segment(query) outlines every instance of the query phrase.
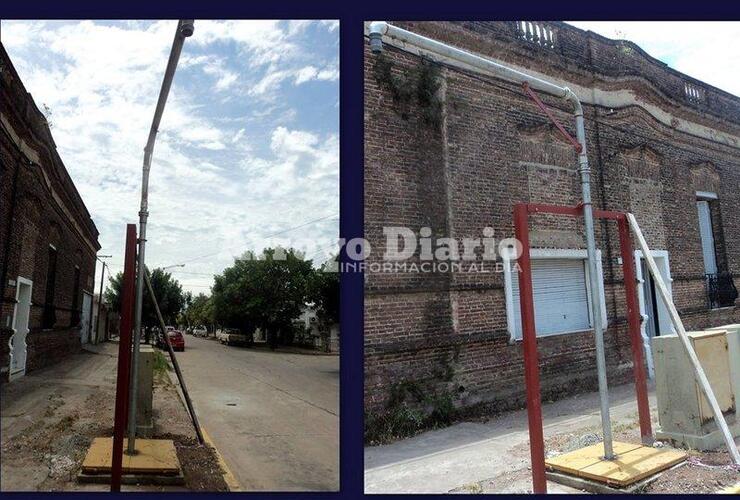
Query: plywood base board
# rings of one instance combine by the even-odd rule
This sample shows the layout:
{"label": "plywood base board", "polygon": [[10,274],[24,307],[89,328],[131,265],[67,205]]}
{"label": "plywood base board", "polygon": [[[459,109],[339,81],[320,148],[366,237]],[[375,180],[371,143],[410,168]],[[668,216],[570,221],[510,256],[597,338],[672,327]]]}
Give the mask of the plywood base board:
{"label": "plywood base board", "polygon": [[[180,475],[180,466],[173,440],[149,439],[136,439],[136,445],[137,455],[126,455],[127,439],[124,439],[124,447],[122,470],[123,474],[133,474]],[[112,450],[113,438],[100,437],[94,439],[82,465],[82,474],[102,474],[111,472],[112,462]]]}
{"label": "plywood base board", "polygon": [[603,444],[601,443],[583,448],[555,457],[546,460],[546,466],[549,471],[560,473],[599,482],[617,488],[624,488],[652,476],[685,460],[687,456],[683,451],[655,448],[641,445],[619,442],[614,442],[613,447],[616,457],[612,460],[603,459]]}

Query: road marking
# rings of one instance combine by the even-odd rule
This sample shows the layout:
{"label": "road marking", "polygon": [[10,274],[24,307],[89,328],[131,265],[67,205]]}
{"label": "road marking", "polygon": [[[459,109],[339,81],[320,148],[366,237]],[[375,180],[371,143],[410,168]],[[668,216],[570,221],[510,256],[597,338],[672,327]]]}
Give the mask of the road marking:
{"label": "road marking", "polygon": [[201,432],[207,444],[213,448],[220,466],[224,472],[223,477],[230,492],[237,492],[242,491],[241,485],[231,471],[215,444],[210,437],[205,428],[201,426]]}

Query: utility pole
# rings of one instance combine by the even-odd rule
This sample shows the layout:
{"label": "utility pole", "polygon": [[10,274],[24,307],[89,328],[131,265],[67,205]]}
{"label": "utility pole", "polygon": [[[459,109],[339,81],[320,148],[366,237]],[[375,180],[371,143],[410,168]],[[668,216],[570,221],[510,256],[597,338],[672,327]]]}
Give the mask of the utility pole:
{"label": "utility pole", "polygon": [[100,255],[95,258],[100,261],[102,265],[99,296],[98,300],[97,313],[94,332],[94,343],[97,345],[100,322],[101,305],[103,299],[102,295],[103,291],[104,277],[106,265],[105,261],[101,260],[103,259],[112,257],[112,255]]}
{"label": "utility pole", "polygon": [[134,329],[129,407],[127,455],[135,455],[137,391],[139,350],[141,330],[142,308],[144,285],[146,236],[146,227],[148,216],[148,191],[149,175],[154,145],[164,109],[185,39],[193,34],[194,28],[194,20],[179,20],[157,103],[147,142],[145,147],[142,174],[141,202],[139,214],[139,245],[138,249],[136,289],[134,315]]}

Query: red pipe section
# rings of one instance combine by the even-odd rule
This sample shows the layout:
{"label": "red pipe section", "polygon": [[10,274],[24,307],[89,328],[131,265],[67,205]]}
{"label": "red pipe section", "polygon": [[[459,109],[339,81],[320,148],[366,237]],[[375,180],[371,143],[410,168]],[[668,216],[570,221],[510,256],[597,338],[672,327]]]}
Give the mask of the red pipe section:
{"label": "red pipe section", "polygon": [[627,218],[623,216],[617,220],[619,232],[620,247],[623,266],[623,274],[626,298],[628,322],[633,360],[633,369],[642,443],[646,445],[653,445],[653,436],[650,416],[645,366],[643,356],[643,348],[641,332],[639,308],[637,300],[637,291],[633,250]]}
{"label": "red pipe section", "polygon": [[514,208],[514,216],[515,236],[521,244],[522,252],[517,261],[519,272],[520,303],[522,320],[523,344],[528,423],[530,443],[531,464],[534,493],[547,493],[545,470],[545,463],[538,356],[533,298],[528,221],[528,206],[524,204],[516,204]]}
{"label": "red pipe section", "polygon": [[128,400],[133,318],[133,309],[135,293],[136,224],[127,224],[124,269],[122,290],[117,377],[111,473],[111,492],[120,492],[121,483],[124,435],[127,424]]}

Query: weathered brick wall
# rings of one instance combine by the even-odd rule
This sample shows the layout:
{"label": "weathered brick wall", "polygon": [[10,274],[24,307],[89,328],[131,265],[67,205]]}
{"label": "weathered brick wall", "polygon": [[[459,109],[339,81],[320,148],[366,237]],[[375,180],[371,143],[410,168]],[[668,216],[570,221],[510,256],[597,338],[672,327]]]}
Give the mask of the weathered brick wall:
{"label": "weathered brick wall", "polygon": [[[513,408],[523,405],[524,385],[521,345],[508,343],[503,273],[387,273],[372,271],[385,249],[383,226],[406,226],[417,232],[427,225],[435,236],[480,238],[484,227],[494,227],[496,238],[513,236],[512,208],[517,201],[575,205],[581,197],[575,153],[518,86],[435,65],[386,44],[382,57],[365,50],[365,234],[372,246],[365,286],[365,410],[381,412],[395,383],[414,382],[430,393],[451,394],[459,407]],[[407,23],[394,23],[418,33],[543,74],[559,82],[634,95],[641,104],[612,109],[586,105],[585,111],[594,207],[636,213],[651,248],[669,251],[674,297],[687,328],[693,329],[740,320],[736,308],[707,311],[695,191],[713,191],[719,194],[724,253],[729,271],[740,272],[740,167],[737,148],[682,132],[653,118],[643,106],[659,107],[676,120],[704,125],[739,139],[740,135],[740,100],[667,68],[630,43],[616,42],[558,23],[549,23],[556,31],[555,48],[545,48],[518,38],[513,22]],[[610,222],[596,223],[597,244],[602,250],[608,325],[605,336],[610,384],[631,380],[632,366],[623,285],[616,227]],[[540,338],[539,345],[543,400],[596,387],[595,354],[591,331]],[[537,216],[531,218],[532,243],[534,247],[585,248],[581,221],[561,217]],[[543,94],[542,99],[574,136],[572,114],[566,104]],[[685,80],[704,89],[703,102],[688,102],[683,91]],[[431,85],[437,93],[431,102],[418,91]]]}
{"label": "weathered brick wall", "polygon": [[[4,373],[8,366],[8,347],[16,298],[15,280],[20,276],[32,281],[32,301],[28,347],[27,370],[32,370],[54,362],[68,354],[80,349],[80,328],[73,322],[75,298],[78,311],[82,308],[82,291],[93,293],[95,256],[99,247],[97,230],[59,156],[44,118],[25,89],[4,49],[0,45],[0,79],[2,83],[2,135],[0,139],[2,166],[0,188],[0,255],[2,266],[2,304],[0,320],[0,361]],[[42,329],[42,316],[46,299],[48,256],[49,244],[57,248],[57,261],[54,304],[56,311],[56,322],[51,329]],[[75,266],[80,268],[79,288],[74,288]]]}

